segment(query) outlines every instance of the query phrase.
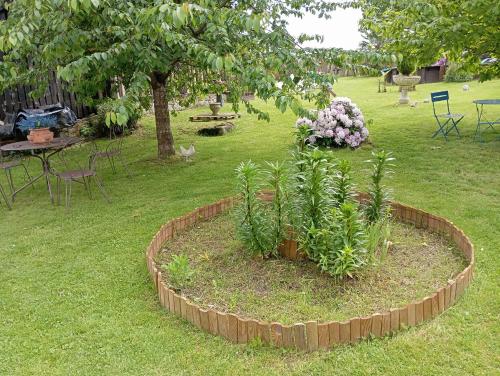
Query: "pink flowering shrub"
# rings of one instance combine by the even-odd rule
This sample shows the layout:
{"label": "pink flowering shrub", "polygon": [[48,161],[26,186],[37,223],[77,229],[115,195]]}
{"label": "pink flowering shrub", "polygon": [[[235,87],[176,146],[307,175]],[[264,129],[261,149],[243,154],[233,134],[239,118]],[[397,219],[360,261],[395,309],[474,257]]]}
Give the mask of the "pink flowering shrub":
{"label": "pink flowering shrub", "polygon": [[334,99],[328,107],[318,112],[316,121],[305,118],[298,119],[296,123],[297,127],[304,125],[308,126],[311,130],[311,134],[308,139],[308,143],[312,145],[335,147],[349,146],[355,148],[368,138],[369,132],[366,127],[364,118],[360,109],[349,98],[343,97],[339,97]]}

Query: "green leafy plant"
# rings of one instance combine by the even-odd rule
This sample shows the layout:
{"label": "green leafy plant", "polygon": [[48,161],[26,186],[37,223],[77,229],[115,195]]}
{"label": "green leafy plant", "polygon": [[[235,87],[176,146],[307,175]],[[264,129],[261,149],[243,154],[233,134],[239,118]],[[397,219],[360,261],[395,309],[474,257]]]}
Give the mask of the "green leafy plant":
{"label": "green leafy plant", "polygon": [[391,230],[391,223],[390,219],[389,208],[387,208],[387,213],[382,218],[375,222],[367,224],[366,233],[366,247],[369,259],[371,263],[377,261],[382,262],[385,258],[387,254],[390,242]]}
{"label": "green leafy plant", "polygon": [[245,163],[243,161],[236,170],[238,182],[238,188],[241,193],[242,203],[238,207],[236,213],[238,224],[238,233],[241,240],[252,253],[259,254],[266,258],[277,251],[273,246],[272,235],[273,237],[273,228],[271,228],[264,202],[257,197],[262,187],[258,179],[261,172],[257,165],[251,161]]}
{"label": "green leafy plant", "polygon": [[303,247],[305,251],[312,260],[318,261],[319,257],[315,243],[317,242],[316,235],[317,231],[323,227],[324,223],[327,223],[330,215],[330,210],[333,199],[333,195],[332,178],[330,173],[331,169],[331,164],[325,152],[318,149],[311,149],[301,154],[301,159],[295,163],[298,171],[296,175],[296,193],[294,206],[298,217],[298,235]]}
{"label": "green leafy plant", "polygon": [[173,286],[180,289],[186,287],[189,283],[194,273],[191,268],[189,264],[189,258],[185,255],[172,255],[172,261],[162,267],[168,274],[169,279]]}
{"label": "green leafy plant", "polygon": [[366,251],[365,246],[366,241],[365,226],[360,213],[356,204],[352,202],[348,202],[341,205],[339,209],[333,208],[333,212],[331,225],[327,232],[323,233],[329,238],[322,243],[329,247],[320,251],[319,267],[324,271],[335,277],[341,278],[346,275],[352,277],[355,271],[366,263],[365,258]]}
{"label": "green leafy plant", "polygon": [[445,77],[445,81],[448,82],[465,82],[473,80],[473,75],[465,70],[464,67],[458,64],[454,63],[450,63],[446,71]]}
{"label": "green leafy plant", "polygon": [[271,238],[272,243],[271,246],[273,250],[276,250],[278,246],[285,238],[286,232],[288,205],[287,196],[287,188],[288,175],[283,163],[275,162],[277,163],[268,163],[269,171],[267,171],[267,182],[272,187],[274,194],[270,219],[272,219],[270,226],[272,231]]}
{"label": "green leafy plant", "polygon": [[[389,216],[389,208],[386,204],[388,194],[381,182],[383,177],[390,172],[389,166],[393,159],[390,154],[383,151],[374,153],[370,198],[366,207],[360,207],[354,199],[354,191],[351,174],[351,164],[347,161],[333,162],[332,154],[309,146],[300,148],[301,137],[297,139],[299,151],[293,151],[295,173],[289,177],[285,165],[278,163],[268,163],[268,171],[262,171],[252,162],[241,163],[237,169],[238,185],[242,200],[236,212],[238,233],[246,248],[255,254],[259,254],[265,257],[277,256],[277,248],[288,234],[286,229],[290,229],[296,234],[300,249],[325,272],[337,278],[352,276],[363,266],[375,260],[375,253],[381,258],[386,252],[390,231]],[[260,193],[263,188],[271,188],[274,195],[271,201],[266,203],[261,198]]]}
{"label": "green leafy plant", "polygon": [[386,207],[389,199],[389,193],[386,187],[381,183],[384,177],[391,174],[394,158],[390,152],[386,152],[384,150],[372,153],[373,159],[366,162],[373,164],[372,165],[371,184],[369,190],[369,200],[365,209],[366,218],[370,224],[381,219],[385,213],[387,213]]}
{"label": "green leafy plant", "polygon": [[336,207],[340,207],[344,203],[352,200],[354,196],[354,189],[351,174],[350,176],[351,168],[351,163],[347,160],[341,160],[336,167],[338,171],[337,172],[334,178],[334,199]]}
{"label": "green leafy plant", "polygon": [[307,141],[312,132],[310,127],[304,124],[298,126],[296,132],[296,138],[297,152],[302,154],[305,150],[307,146]]}
{"label": "green leafy plant", "polygon": [[402,75],[410,76],[415,70],[416,66],[415,62],[411,59],[407,57],[403,57],[400,61],[397,66],[398,72]]}

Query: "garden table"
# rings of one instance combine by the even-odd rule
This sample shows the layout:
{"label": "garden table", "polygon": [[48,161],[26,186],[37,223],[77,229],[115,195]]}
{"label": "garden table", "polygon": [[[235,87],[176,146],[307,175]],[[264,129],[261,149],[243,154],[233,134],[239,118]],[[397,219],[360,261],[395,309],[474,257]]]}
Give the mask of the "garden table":
{"label": "garden table", "polygon": [[474,135],[474,140],[477,138],[479,142],[483,142],[481,135],[481,125],[487,125],[487,128],[491,128],[494,129],[494,124],[500,124],[500,118],[493,121],[486,120],[483,109],[483,105],[500,105],[500,99],[482,99],[480,100],[474,100],[473,102],[476,106],[477,114],[478,118],[475,136]]}
{"label": "garden table", "polygon": [[50,165],[50,158],[58,153],[66,147],[73,145],[81,141],[81,139],[76,137],[58,137],[47,143],[41,144],[34,144],[29,141],[22,141],[4,145],[0,147],[0,151],[11,152],[29,151],[31,152],[30,156],[39,159],[42,164],[42,173],[32,179],[24,185],[12,193],[12,199],[14,200],[16,194],[31,186],[38,180],[45,177],[46,182],[52,204],[55,201],[52,193],[52,189],[50,181],[50,176],[52,172]]}

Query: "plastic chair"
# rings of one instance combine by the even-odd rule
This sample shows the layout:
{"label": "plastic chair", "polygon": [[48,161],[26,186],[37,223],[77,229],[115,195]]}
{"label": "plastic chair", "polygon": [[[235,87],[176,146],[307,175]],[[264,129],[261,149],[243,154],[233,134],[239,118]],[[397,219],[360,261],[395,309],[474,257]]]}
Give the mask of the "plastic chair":
{"label": "plastic chair", "polygon": [[[447,135],[454,129],[457,133],[458,137],[461,137],[457,126],[460,121],[464,118],[464,114],[455,114],[450,112],[449,99],[449,95],[448,91],[441,91],[437,92],[431,93],[431,99],[433,107],[433,111],[438,125],[438,130],[433,134],[432,138],[434,138],[441,133],[447,141],[448,140]],[[436,107],[435,102],[446,101],[447,113],[440,114],[436,113]]]}
{"label": "plastic chair", "polygon": [[[65,189],[65,204],[66,208],[70,207],[72,191],[72,182],[83,184],[88,194],[90,199],[92,199],[91,182],[94,181],[101,193],[108,203],[112,202],[107,194],[103,184],[96,171],[96,161],[97,157],[93,147],[90,153],[86,152],[82,153],[87,157],[88,164],[81,163],[81,159],[75,163],[68,162],[67,153],[70,150],[76,151],[77,148],[70,148],[69,150],[65,147],[60,151],[60,156],[66,169],[62,171],[53,170],[53,174],[57,177],[57,191],[58,203],[60,206],[61,198],[61,185],[64,181]],[[71,164],[76,164],[76,168],[71,168]],[[79,147],[80,151],[85,148]]]}

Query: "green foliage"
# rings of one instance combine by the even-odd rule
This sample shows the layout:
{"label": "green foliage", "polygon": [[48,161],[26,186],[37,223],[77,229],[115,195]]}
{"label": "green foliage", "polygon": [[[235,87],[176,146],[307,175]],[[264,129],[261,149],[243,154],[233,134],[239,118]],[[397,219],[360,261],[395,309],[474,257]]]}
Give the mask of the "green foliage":
{"label": "green foliage", "polygon": [[378,221],[367,224],[366,235],[366,247],[368,255],[367,259],[372,263],[376,261],[383,262],[387,254],[389,248],[391,233],[391,228],[390,217],[389,212]]}
{"label": "green foliage", "polygon": [[301,158],[296,162],[296,166],[299,172],[295,176],[298,183],[297,190],[298,203],[301,208],[300,211],[303,220],[301,224],[307,228],[311,227],[320,227],[325,219],[332,199],[332,190],[330,170],[331,166],[329,159],[329,154],[316,148],[311,150],[307,150],[301,154]]}
{"label": "green foliage", "polygon": [[188,285],[193,275],[193,272],[189,264],[189,258],[185,255],[172,255],[172,261],[162,267],[168,274],[169,279],[173,286],[180,289]]}
{"label": "green foliage", "polygon": [[464,65],[467,71],[479,74],[481,80],[488,80],[500,75],[500,63],[481,65],[479,60],[484,56],[489,56],[493,58],[500,58],[500,53],[498,33],[498,21],[500,13],[500,3],[496,0],[445,0],[423,1],[418,0],[398,1],[376,0],[358,0],[354,2],[363,10],[363,18],[359,27],[364,31],[370,30],[381,42],[382,52],[416,57],[422,65],[433,64],[444,55],[450,59]]}
{"label": "green foliage", "polygon": [[304,124],[299,126],[298,125],[296,132],[296,138],[297,152],[302,154],[305,150],[307,145],[307,141],[308,137],[312,134],[311,128]]}
{"label": "green foliage", "polygon": [[365,209],[366,217],[368,222],[372,223],[382,219],[387,211],[387,202],[389,199],[389,193],[385,186],[381,183],[384,177],[392,173],[391,167],[394,165],[391,163],[394,159],[391,152],[380,151],[372,153],[373,159],[366,162],[372,163],[371,183],[368,194],[369,194],[369,201]]}
{"label": "green foliage", "polygon": [[448,82],[465,82],[473,80],[473,75],[466,71],[463,67],[458,64],[454,63],[450,63],[446,71],[445,77],[445,81]]}
{"label": "green foliage", "polygon": [[[268,164],[269,168],[264,174],[253,162],[241,163],[237,170],[238,186],[243,201],[237,210],[238,230],[241,240],[252,253],[268,257],[277,255],[277,246],[287,237],[286,228],[291,227],[296,235],[301,249],[325,272],[335,277],[353,276],[358,269],[374,260],[371,256],[378,250],[386,239],[383,232],[387,229],[381,225],[389,217],[386,205],[386,193],[381,181],[391,160],[390,153],[381,152],[374,154],[376,158],[372,172],[373,196],[371,203],[364,211],[355,203],[350,163],[345,159],[337,163],[332,162],[331,152],[327,152],[301,144],[302,139],[300,130],[297,139],[297,151],[293,152],[295,172],[290,180],[283,164]],[[265,204],[259,196],[259,192],[268,187],[272,189],[274,196],[271,204]],[[370,248],[367,253],[367,244]]]}
{"label": "green foliage", "polygon": [[410,75],[414,72],[416,68],[416,64],[413,60],[406,56],[404,56],[399,62],[397,66],[398,72],[403,75],[409,76]]}
{"label": "green foliage", "polygon": [[338,171],[337,172],[334,178],[334,188],[333,186],[335,206],[338,207],[347,202],[352,200],[354,196],[354,189],[351,174],[350,176],[351,168],[351,163],[347,160],[341,160],[336,167]]}
{"label": "green foliage", "polygon": [[331,223],[319,234],[322,239],[320,243],[323,247],[316,250],[319,255],[319,265],[321,269],[333,276],[341,278],[347,275],[353,277],[355,271],[365,264],[365,258],[366,250],[364,246],[366,236],[364,223],[361,217],[361,213],[355,203],[351,202],[342,203],[339,208],[332,209]]}
{"label": "green foliage", "polygon": [[288,203],[289,202],[287,189],[288,175],[283,163],[275,162],[277,163],[268,163],[269,170],[266,172],[268,185],[271,187],[274,193],[271,212],[268,217],[271,219],[270,228],[272,233],[271,240],[272,241],[271,248],[272,250],[276,250],[279,244],[285,239],[286,235],[287,215],[289,210]]}
{"label": "green foliage", "polygon": [[258,196],[263,187],[261,180],[263,173],[252,161],[240,164],[236,170],[238,185],[238,189],[241,193],[242,202],[238,207],[236,211],[236,217],[238,224],[238,235],[248,250],[255,254],[259,254],[266,258],[277,254],[277,246],[284,237],[285,215],[283,183],[285,179],[283,168],[280,164],[271,165],[274,167],[268,175],[268,179],[277,191],[277,195],[273,199],[272,210]]}
{"label": "green foliage", "polygon": [[[323,51],[300,48],[298,38],[293,37],[287,30],[288,17],[301,17],[308,12],[325,17],[338,6],[348,6],[340,1],[294,0],[273,1],[261,0],[226,1],[206,0],[191,2],[167,1],[77,0],[49,0],[44,1],[18,0],[4,4],[10,10],[8,19],[0,23],[0,49],[6,52],[0,68],[0,90],[21,83],[38,84],[37,94],[44,93],[48,74],[55,69],[59,78],[67,82],[71,91],[87,104],[96,105],[96,92],[106,92],[111,79],[111,92],[115,94],[123,84],[127,95],[116,99],[112,110],[106,113],[105,123],[123,126],[134,114],[137,106],[147,110],[151,89],[155,92],[155,108],[165,111],[169,102],[175,101],[186,107],[209,93],[230,92],[233,109],[238,111],[242,94],[248,91],[267,101],[272,102],[282,112],[290,109],[300,117],[309,112],[303,107],[303,100],[315,102],[318,107],[324,107],[329,101],[329,88],[334,80],[333,75],[318,73]],[[167,116],[158,116],[159,134],[171,136],[170,121]],[[269,113],[256,107],[250,102],[244,101],[247,112],[258,115],[259,119],[269,120]],[[173,137],[164,137],[158,141],[170,147],[158,149],[160,154],[173,152]],[[332,50],[325,59],[330,60],[338,54]]]}
{"label": "green foliage", "polygon": [[138,120],[144,112],[143,107],[132,101],[117,102],[114,100],[109,99],[103,101],[97,105],[97,112],[100,124],[109,128],[115,125],[121,128],[134,128],[136,125]]}

